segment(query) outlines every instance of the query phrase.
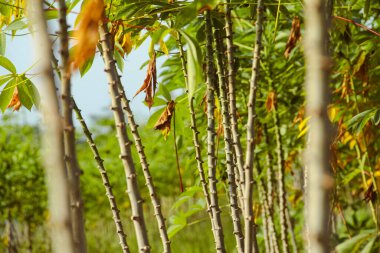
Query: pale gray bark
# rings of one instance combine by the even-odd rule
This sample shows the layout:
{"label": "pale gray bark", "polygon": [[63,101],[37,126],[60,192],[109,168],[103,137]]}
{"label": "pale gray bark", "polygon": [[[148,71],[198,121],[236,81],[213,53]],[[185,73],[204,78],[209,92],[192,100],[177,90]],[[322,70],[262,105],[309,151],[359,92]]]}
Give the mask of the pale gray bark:
{"label": "pale gray bark", "polygon": [[[147,160],[141,138],[138,131],[138,126],[134,120],[134,116],[129,104],[129,100],[127,98],[119,76],[115,77],[115,78],[121,97],[123,110],[125,111],[135,144],[142,168],[144,176],[154,210],[154,214],[156,218],[160,235],[161,240],[163,245],[163,253],[170,253],[171,251],[170,241],[168,235],[164,217],[162,213],[160,201],[159,200],[155,189]],[[115,63],[113,67],[116,71]]]}
{"label": "pale gray bark", "polygon": [[[239,195],[240,202],[243,202],[243,191],[245,183],[244,180],[244,173],[243,154],[238,127],[235,88],[236,82],[235,75],[236,77],[234,52],[233,37],[233,24],[231,14],[230,0],[227,0],[225,7],[225,25],[226,37],[227,51],[228,73],[228,92],[230,119],[231,129],[233,140],[233,146],[236,159],[236,163],[238,174],[236,175],[238,191]],[[241,205],[242,210],[245,205]]]}
{"label": "pale gray bark", "polygon": [[118,235],[120,245],[122,249],[123,253],[130,253],[129,248],[127,244],[126,237],[119,213],[120,212],[117,206],[116,200],[112,190],[112,187],[110,183],[106,169],[104,165],[103,160],[100,156],[99,152],[95,143],[92,137],[92,134],[88,128],[86,123],[81,114],[80,110],[75,103],[74,99],[72,99],[72,104],[78,120],[86,137],[87,141],[97,163],[99,172],[100,172],[104,187],[106,191],[106,195],[108,199],[112,213],[114,222],[116,227],[116,231]]}
{"label": "pale gray bark", "polygon": [[73,123],[72,116],[71,93],[71,84],[69,60],[68,37],[68,28],[66,18],[66,14],[67,8],[64,0],[59,0],[59,20],[60,30],[59,35],[60,43],[61,67],[60,65],[61,92],[64,132],[64,148],[68,179],[70,194],[72,225],[75,250],[78,253],[87,253],[83,208],[83,201],[81,196],[80,183],[80,174],[81,174],[76,154],[75,141],[75,129]]}
{"label": "pale gray bark", "polygon": [[58,106],[58,102],[51,63],[52,58],[51,43],[49,38],[43,10],[43,0],[28,1],[28,13],[31,20],[35,52],[38,58],[38,65],[40,73],[40,81],[41,108],[43,119],[43,127],[42,138],[43,156],[47,183],[48,197],[50,231],[53,252],[58,253],[75,253],[72,231],[67,176],[64,160],[63,135],[63,130]]}
{"label": "pale gray bark", "polygon": [[235,238],[237,245],[237,252],[240,253],[244,252],[244,237],[242,231],[240,220],[240,213],[241,211],[238,205],[237,191],[236,186],[234,165],[233,152],[232,137],[230,125],[229,114],[228,98],[227,93],[227,85],[224,70],[223,56],[224,52],[223,47],[224,49],[223,41],[220,34],[220,30],[214,25],[215,30],[214,35],[216,47],[217,71],[219,87],[219,98],[221,106],[222,116],[222,121],[224,133],[224,137],[228,182],[229,188],[228,186],[229,199],[230,203],[231,215],[233,221],[233,225]]}
{"label": "pale gray bark", "polygon": [[254,129],[256,114],[255,110],[257,87],[258,89],[259,66],[259,62],[262,43],[263,20],[264,14],[263,0],[258,0],[257,7],[256,36],[253,54],[253,59],[249,93],[248,104],[247,103],[248,110],[247,137],[246,160],[244,166],[245,181],[244,200],[245,241],[244,251],[245,253],[258,252],[258,248],[256,234],[256,226],[254,222],[252,207],[253,202],[252,198],[253,174],[253,168],[255,144],[254,140],[255,128]]}
{"label": "pale gray bark", "polygon": [[[191,120],[191,128],[193,136],[193,143],[195,151],[195,157],[197,162],[197,166],[202,187],[203,193],[205,197],[207,211],[210,217],[210,219],[214,236],[213,219],[211,210],[210,205],[210,196],[208,190],[208,186],[206,180],[203,164],[204,162],[202,158],[201,145],[199,139],[199,132],[197,127],[195,115],[194,102],[195,98],[191,97],[189,100],[189,108]],[[188,89],[188,78],[186,66],[186,59],[185,59],[183,47],[181,39],[181,34],[178,32],[177,42],[179,49],[180,56],[182,68],[183,73],[187,91]]]}
{"label": "pale gray bark", "polygon": [[327,44],[327,30],[328,24],[325,16],[327,0],[305,0],[305,35],[304,39],[306,68],[306,114],[311,117],[309,123],[309,130],[308,143],[305,158],[306,167],[308,176],[306,201],[307,205],[307,213],[306,221],[308,229],[308,239],[310,243],[309,252],[316,253],[325,253],[330,252],[329,237],[330,239],[329,218],[329,194],[330,190],[333,186],[333,179],[330,174],[329,154],[330,146],[330,125],[327,113],[327,107],[329,99],[329,91],[328,84],[331,61],[328,55]]}
{"label": "pale gray bark", "polygon": [[214,63],[213,48],[212,44],[213,40],[212,31],[212,26],[210,16],[210,11],[205,11],[205,18],[206,48],[207,76],[207,141],[208,147],[207,151],[208,155],[208,166],[209,174],[208,172],[210,193],[210,204],[213,219],[216,251],[222,253],[226,252],[224,242],[224,238],[223,229],[220,216],[221,211],[219,206],[217,192],[216,166],[215,147],[215,120],[214,116],[215,108],[215,98],[214,98],[216,86],[216,82],[214,72]]}
{"label": "pale gray bark", "polygon": [[141,197],[137,181],[137,176],[131,153],[131,143],[127,135],[126,127],[126,123],[122,109],[121,102],[121,98],[116,81],[114,77],[118,75],[114,66],[116,61],[113,58],[113,51],[110,47],[111,44],[110,35],[107,31],[107,24],[103,23],[99,27],[100,42],[102,47],[102,55],[105,66],[105,70],[109,84],[109,91],[111,99],[111,108],[113,112],[116,126],[117,136],[121,153],[120,156],[125,171],[127,183],[127,193],[128,193],[131,205],[132,216],[131,218],[133,222],[136,234],[139,250],[139,252],[150,252],[150,248],[147,233],[142,205],[143,201]]}

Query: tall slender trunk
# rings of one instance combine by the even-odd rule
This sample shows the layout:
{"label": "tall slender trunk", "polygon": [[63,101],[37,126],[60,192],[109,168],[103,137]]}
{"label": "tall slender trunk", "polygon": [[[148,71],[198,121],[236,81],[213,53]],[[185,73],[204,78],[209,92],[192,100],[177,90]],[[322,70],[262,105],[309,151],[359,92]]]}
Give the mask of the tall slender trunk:
{"label": "tall slender trunk", "polygon": [[78,120],[80,124],[87,139],[87,141],[94,156],[94,158],[97,163],[99,172],[100,172],[104,187],[106,191],[106,195],[108,199],[112,213],[114,222],[116,227],[116,231],[118,235],[119,239],[119,243],[122,249],[123,253],[130,253],[129,248],[127,244],[126,237],[119,213],[120,212],[117,206],[116,200],[112,190],[112,187],[110,183],[106,169],[104,165],[103,160],[100,156],[99,152],[95,143],[92,137],[92,134],[88,128],[86,123],[83,118],[80,111],[75,102],[72,98],[72,104]]}
{"label": "tall slender trunk", "polygon": [[64,148],[68,179],[69,184],[71,209],[72,225],[75,250],[78,253],[87,253],[83,209],[83,201],[81,196],[80,183],[80,174],[81,174],[76,154],[75,143],[75,129],[73,123],[72,116],[71,93],[71,87],[68,44],[68,27],[66,17],[67,6],[64,0],[59,0],[59,17],[60,33],[59,35],[60,41],[61,67],[60,65],[61,79],[61,92],[64,132]]}
{"label": "tall slender trunk", "polygon": [[259,62],[262,43],[261,44],[262,39],[263,23],[264,11],[263,0],[258,0],[257,7],[256,34],[255,46],[254,46],[251,78],[250,82],[249,97],[247,106],[248,108],[247,137],[246,160],[244,166],[245,183],[244,200],[245,239],[245,245],[244,247],[245,253],[258,252],[258,248],[256,234],[256,226],[254,222],[252,207],[253,202],[252,198],[253,172],[253,167],[255,144],[254,139],[255,131],[254,126],[256,115],[255,109],[256,99],[256,92],[258,87],[259,67]]}
{"label": "tall slender trunk", "polygon": [[222,121],[224,133],[224,138],[226,159],[226,163],[228,179],[228,183],[229,187],[228,189],[231,213],[232,218],[235,238],[237,245],[237,252],[240,253],[244,252],[244,237],[242,231],[240,220],[240,213],[241,211],[238,205],[237,189],[235,178],[232,138],[229,116],[229,112],[227,92],[227,86],[224,69],[225,70],[223,59],[224,49],[223,41],[219,30],[214,24],[214,37],[216,46],[217,60],[217,73],[219,80],[219,98],[221,106],[222,116]]}
{"label": "tall slender trunk", "polygon": [[[154,214],[156,218],[161,240],[163,245],[163,253],[170,253],[171,251],[170,241],[168,235],[164,217],[162,213],[160,201],[159,200],[154,186],[152,177],[150,172],[149,167],[142,142],[138,130],[138,126],[134,120],[134,116],[129,104],[129,100],[127,98],[119,76],[116,76],[116,82],[120,93],[123,109],[127,116],[129,125],[135,144],[140,161],[146,183],[154,210]],[[114,67],[116,71],[116,66],[114,66]]]}
{"label": "tall slender trunk", "polygon": [[328,25],[325,13],[327,1],[321,0],[305,0],[305,50],[306,72],[306,114],[311,117],[309,123],[309,132],[307,149],[305,159],[308,177],[306,202],[307,204],[307,215],[306,220],[308,228],[308,239],[310,243],[310,252],[317,253],[323,253],[330,252],[330,246],[329,242],[330,236],[329,221],[329,193],[333,185],[333,179],[330,173],[329,155],[330,145],[330,125],[327,113],[327,107],[329,100],[329,89],[328,85],[330,65],[330,60],[328,54],[328,36],[327,29]]}
{"label": "tall slender trunk", "polygon": [[[225,20],[226,42],[227,46],[228,78],[228,90],[229,108],[231,129],[233,140],[233,145],[236,161],[237,170],[238,172],[237,177],[237,181],[238,193],[240,194],[239,198],[243,201],[243,191],[245,183],[244,174],[243,153],[239,134],[237,117],[236,100],[235,88],[236,82],[235,75],[236,77],[234,52],[233,37],[233,24],[231,14],[230,0],[226,0],[225,11]],[[243,210],[244,205],[240,206]]]}
{"label": "tall slender trunk", "polygon": [[109,84],[109,91],[111,99],[111,107],[114,117],[116,126],[117,136],[121,153],[120,156],[125,171],[127,183],[127,191],[131,204],[132,216],[131,218],[133,222],[136,234],[139,250],[139,252],[150,252],[150,248],[147,233],[142,205],[143,201],[141,197],[137,181],[137,176],[131,153],[131,143],[127,135],[126,127],[126,123],[122,109],[121,98],[115,77],[119,76],[115,67],[115,61],[113,58],[113,51],[110,46],[111,44],[110,35],[107,28],[107,24],[103,23],[99,27],[100,42],[102,47],[102,55],[105,66],[105,70]]}
{"label": "tall slender trunk", "polygon": [[75,253],[74,249],[69,200],[69,193],[67,179],[67,173],[64,161],[63,134],[62,124],[58,107],[58,102],[51,63],[52,58],[51,43],[48,34],[43,8],[43,0],[28,1],[28,12],[30,16],[33,27],[34,34],[33,38],[35,51],[38,58],[40,74],[40,94],[42,99],[41,108],[43,119],[43,131],[42,136],[43,156],[47,183],[50,224],[52,247],[53,252],[58,253]]}
{"label": "tall slender trunk", "polygon": [[277,179],[278,193],[280,213],[280,229],[281,233],[282,249],[284,253],[289,253],[289,246],[288,237],[289,229],[286,217],[287,209],[286,195],[285,182],[285,176],[284,157],[280,129],[280,125],[279,118],[277,110],[277,106],[275,105],[272,113],[273,115],[275,134],[276,142],[277,164]]}
{"label": "tall slender trunk", "polygon": [[224,238],[223,229],[220,216],[221,211],[219,206],[217,192],[216,166],[215,147],[215,120],[214,116],[215,108],[215,98],[214,98],[216,86],[214,62],[213,49],[213,44],[212,27],[210,15],[210,11],[209,10],[205,12],[205,18],[206,48],[207,76],[207,124],[208,164],[209,174],[208,172],[210,192],[210,201],[214,225],[215,241],[216,251],[222,253],[226,252],[224,242]]}
{"label": "tall slender trunk", "polygon": [[[191,128],[193,136],[193,143],[195,151],[195,157],[197,162],[197,166],[204,196],[205,198],[207,211],[210,217],[211,224],[214,237],[215,237],[214,228],[214,223],[211,209],[210,205],[210,195],[207,186],[206,178],[203,165],[204,163],[203,158],[202,160],[201,145],[199,139],[199,132],[197,126],[195,115],[194,102],[195,99],[194,96],[188,99],[188,103],[190,114],[191,124]],[[188,90],[188,78],[186,66],[186,59],[185,59],[183,47],[181,39],[181,35],[178,31],[177,36],[177,42],[179,49],[180,56],[182,68],[186,86],[186,90]]]}

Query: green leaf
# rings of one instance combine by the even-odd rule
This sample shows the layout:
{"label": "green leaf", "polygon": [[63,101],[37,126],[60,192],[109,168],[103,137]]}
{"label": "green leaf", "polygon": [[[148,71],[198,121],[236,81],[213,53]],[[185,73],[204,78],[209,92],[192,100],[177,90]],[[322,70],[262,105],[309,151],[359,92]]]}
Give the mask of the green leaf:
{"label": "green leaf", "polygon": [[53,9],[49,9],[44,12],[45,16],[46,19],[49,20],[54,19],[58,19],[59,15],[59,14],[58,10]]}
{"label": "green leaf", "polygon": [[18,93],[19,99],[22,105],[24,106],[30,111],[33,105],[33,102],[30,94],[25,83],[22,83],[17,86],[18,89]]}
{"label": "green leaf", "polygon": [[356,236],[355,236],[350,239],[349,239],[338,245],[337,244],[336,251],[339,253],[352,253],[356,251],[360,246],[371,234],[370,232],[361,232],[361,233]]}
{"label": "green leaf", "polygon": [[30,79],[26,79],[25,84],[27,88],[29,94],[33,104],[35,105],[38,110],[40,107],[40,96],[38,91],[36,87]]}
{"label": "green leaf", "polygon": [[162,84],[160,85],[160,89],[159,91],[167,101],[171,101],[172,99],[170,93],[166,87],[166,86]]}
{"label": "green leaf", "polygon": [[4,33],[0,31],[0,55],[4,55],[6,50],[6,37]]}
{"label": "green leaf", "polygon": [[16,68],[10,60],[4,56],[0,56],[0,66],[1,66],[6,69],[10,71],[11,73],[16,74]]}
{"label": "green leaf", "polygon": [[2,86],[2,85],[7,83],[9,80],[13,78],[13,75],[11,74],[6,74],[8,75],[0,76],[0,86]]}
{"label": "green leaf", "polygon": [[12,98],[14,91],[16,87],[16,78],[14,78],[5,86],[0,95],[0,107],[3,113],[5,111]]}
{"label": "green leaf", "polygon": [[187,60],[188,82],[188,97],[190,98],[194,96],[195,91],[197,88],[199,84],[203,82],[202,69],[202,55],[201,50],[198,44],[195,39],[186,33],[182,31],[181,32],[187,43]]}
{"label": "green leaf", "polygon": [[117,50],[114,50],[114,55],[118,69],[122,72],[123,72],[124,64],[124,60],[120,54]]}
{"label": "green leaf", "polygon": [[360,253],[371,253],[371,251],[373,247],[373,245],[377,237],[376,234],[373,239],[371,239],[361,251]]}
{"label": "green leaf", "polygon": [[168,229],[168,234],[169,238],[171,238],[180,231],[184,228],[185,228],[187,224],[187,220],[186,217],[180,214],[178,215],[177,215],[170,217],[170,221],[171,220],[173,224],[170,225]]}
{"label": "green leaf", "polygon": [[380,109],[377,109],[375,115],[373,117],[373,122],[375,125],[379,125],[380,123]]}
{"label": "green leaf", "polygon": [[370,119],[371,119],[372,116],[374,116],[376,109],[371,109],[362,112],[356,115],[350,120],[347,123],[348,128],[353,130],[355,133],[359,133]]}
{"label": "green leaf", "polygon": [[10,23],[4,30],[6,31],[15,30],[19,30],[24,29],[28,26],[27,25],[24,21],[21,20],[23,19],[16,19]]}
{"label": "green leaf", "polygon": [[370,11],[371,0],[367,0],[365,1],[364,10],[364,18],[367,19],[369,11]]}
{"label": "green leaf", "polygon": [[85,63],[83,64],[79,70],[82,78],[91,68],[94,60],[94,57],[90,57],[92,58],[87,59]]}

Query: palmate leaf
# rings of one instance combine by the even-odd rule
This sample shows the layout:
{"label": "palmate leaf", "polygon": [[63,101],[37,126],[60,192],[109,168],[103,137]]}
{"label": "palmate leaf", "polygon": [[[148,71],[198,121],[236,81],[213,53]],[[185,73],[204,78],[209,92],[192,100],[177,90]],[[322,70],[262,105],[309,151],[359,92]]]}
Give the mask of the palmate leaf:
{"label": "palmate leaf", "polygon": [[195,39],[183,31],[180,31],[187,43],[187,60],[188,82],[188,96],[189,98],[193,97],[196,90],[199,84],[203,82],[202,69],[202,55],[200,47]]}

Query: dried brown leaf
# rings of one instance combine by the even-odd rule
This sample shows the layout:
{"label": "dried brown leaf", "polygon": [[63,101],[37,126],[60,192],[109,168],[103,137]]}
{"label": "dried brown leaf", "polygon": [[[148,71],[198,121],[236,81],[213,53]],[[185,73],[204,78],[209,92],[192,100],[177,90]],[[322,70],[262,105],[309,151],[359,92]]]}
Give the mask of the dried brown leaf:
{"label": "dried brown leaf", "polygon": [[81,13],[79,14],[78,19],[77,26],[74,35],[78,42],[73,56],[71,60],[74,69],[78,69],[90,58],[94,56],[99,38],[98,26],[102,21],[104,17],[104,0],[89,0],[82,9]]}
{"label": "dried brown leaf", "polygon": [[154,100],[154,96],[157,82],[156,75],[156,54],[154,53],[148,64],[147,74],[143,84],[135,94],[134,97],[143,91],[146,93],[145,101],[148,105],[149,109],[152,107]]}
{"label": "dried brown leaf", "polygon": [[300,20],[298,16],[296,16],[293,18],[292,25],[290,35],[287,42],[284,54],[285,58],[288,58],[292,50],[294,49],[301,37],[300,26]]}
{"label": "dried brown leaf", "polygon": [[13,111],[17,111],[21,108],[21,104],[22,105],[20,100],[19,99],[17,86],[15,89],[11,100],[7,107],[8,108],[12,108],[13,106]]}
{"label": "dried brown leaf", "polygon": [[267,112],[270,112],[275,109],[276,103],[277,102],[276,95],[273,91],[270,91],[268,94],[265,105],[266,107]]}
{"label": "dried brown leaf", "polygon": [[167,137],[170,131],[171,125],[171,119],[173,115],[175,107],[175,102],[172,100],[168,102],[167,106],[154,126],[154,129],[159,130],[161,130],[165,138]]}

